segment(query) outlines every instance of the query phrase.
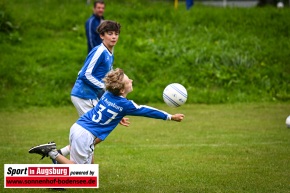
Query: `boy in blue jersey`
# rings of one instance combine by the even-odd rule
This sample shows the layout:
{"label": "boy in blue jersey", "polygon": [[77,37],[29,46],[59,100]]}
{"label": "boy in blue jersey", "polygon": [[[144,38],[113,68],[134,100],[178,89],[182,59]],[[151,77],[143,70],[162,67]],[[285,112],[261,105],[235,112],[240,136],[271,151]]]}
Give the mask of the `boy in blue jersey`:
{"label": "boy in blue jersey", "polygon": [[70,160],[60,154],[56,149],[56,144],[53,142],[36,146],[30,149],[28,153],[36,153],[42,155],[43,157],[48,156],[52,159],[56,159],[58,163],[67,164],[90,164],[94,163],[93,159],[94,145],[103,141],[104,141],[109,134],[114,130],[123,117],[127,115],[136,116],[141,116],[158,119],[171,120],[179,122],[183,120],[184,116],[183,114],[176,114],[172,115],[163,111],[148,106],[138,105],[133,101],[126,98],[129,93],[133,91],[132,82],[133,82],[122,70],[118,68],[109,72],[104,79],[107,91],[106,92],[95,107],[77,120],[70,129],[70,134],[69,138],[71,149]]}
{"label": "boy in blue jersey", "polygon": [[97,103],[97,102],[104,92],[105,87],[102,79],[103,79],[108,72],[112,69],[114,58],[113,53],[113,49],[116,44],[118,40],[121,27],[119,23],[112,21],[106,20],[98,27],[98,31],[103,42],[98,46],[94,47],[87,57],[81,70],[79,71],[77,79],[72,89],[71,94],[71,99],[78,112],[79,116],[83,115],[85,113],[94,107]]}

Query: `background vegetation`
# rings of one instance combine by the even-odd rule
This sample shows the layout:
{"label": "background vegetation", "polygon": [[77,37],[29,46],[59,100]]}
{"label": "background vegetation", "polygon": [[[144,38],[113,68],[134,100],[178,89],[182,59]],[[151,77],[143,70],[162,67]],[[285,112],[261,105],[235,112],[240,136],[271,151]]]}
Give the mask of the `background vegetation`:
{"label": "background vegetation", "polygon": [[[207,7],[197,4],[190,11],[185,11],[185,6],[181,3],[178,10],[174,10],[172,1],[147,1],[131,0],[123,1],[112,0],[107,1],[106,18],[118,21],[123,26],[119,41],[115,49],[115,60],[114,67],[122,67],[134,81],[135,91],[129,97],[139,103],[156,102],[162,102],[162,92],[166,85],[173,82],[181,83],[188,89],[188,103],[221,103],[271,101],[290,101],[290,95],[290,43],[289,39],[290,27],[290,13],[288,8],[283,9],[269,8],[219,8]],[[6,107],[45,106],[70,104],[70,92],[78,72],[82,66],[87,53],[84,23],[91,13],[91,5],[86,5],[85,1],[75,0],[44,0],[40,1],[32,0],[0,0],[0,108]]]}

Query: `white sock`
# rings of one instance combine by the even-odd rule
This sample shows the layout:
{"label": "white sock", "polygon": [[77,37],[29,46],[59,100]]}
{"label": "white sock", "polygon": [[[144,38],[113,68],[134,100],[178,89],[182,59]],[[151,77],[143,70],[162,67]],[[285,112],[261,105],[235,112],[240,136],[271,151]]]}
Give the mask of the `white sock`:
{"label": "white sock", "polygon": [[56,159],[56,157],[60,155],[58,151],[56,150],[52,150],[54,151],[50,151],[48,154],[52,159]]}
{"label": "white sock", "polygon": [[63,148],[61,149],[60,150],[63,156],[65,156],[65,157],[70,154],[70,146],[68,145]]}

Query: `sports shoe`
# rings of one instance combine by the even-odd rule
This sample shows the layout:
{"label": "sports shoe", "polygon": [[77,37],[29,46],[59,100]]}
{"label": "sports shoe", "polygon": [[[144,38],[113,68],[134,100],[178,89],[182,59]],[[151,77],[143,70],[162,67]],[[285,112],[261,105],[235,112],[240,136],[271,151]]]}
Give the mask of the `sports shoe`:
{"label": "sports shoe", "polygon": [[41,159],[45,158],[43,157],[48,157],[49,155],[47,154],[51,151],[56,150],[56,144],[54,142],[50,142],[46,144],[42,144],[31,148],[28,152],[30,153],[34,153],[42,155],[42,158]]}

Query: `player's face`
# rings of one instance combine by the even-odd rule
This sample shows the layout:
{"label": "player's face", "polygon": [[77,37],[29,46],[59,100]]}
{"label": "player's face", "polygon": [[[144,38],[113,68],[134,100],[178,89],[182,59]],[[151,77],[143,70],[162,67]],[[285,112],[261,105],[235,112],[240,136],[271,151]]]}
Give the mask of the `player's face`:
{"label": "player's face", "polygon": [[109,49],[111,52],[114,46],[115,46],[117,42],[119,37],[119,33],[114,31],[108,31],[107,33],[106,31],[104,35],[100,35],[100,36],[103,41],[103,42],[108,49],[109,47]]}
{"label": "player's face", "polygon": [[98,17],[102,17],[104,13],[105,9],[105,5],[100,3],[97,3],[95,7],[93,9],[94,14],[98,16]]}
{"label": "player's face", "polygon": [[125,96],[129,93],[133,91],[133,87],[132,84],[133,80],[129,79],[129,78],[125,73],[124,75],[123,81],[124,83],[124,91],[123,96]]}

